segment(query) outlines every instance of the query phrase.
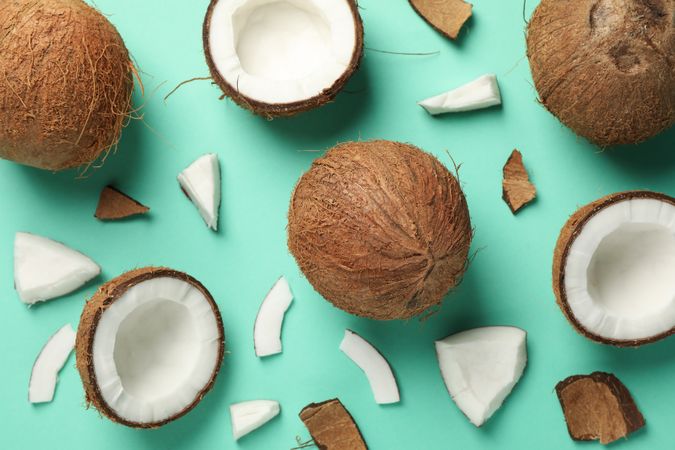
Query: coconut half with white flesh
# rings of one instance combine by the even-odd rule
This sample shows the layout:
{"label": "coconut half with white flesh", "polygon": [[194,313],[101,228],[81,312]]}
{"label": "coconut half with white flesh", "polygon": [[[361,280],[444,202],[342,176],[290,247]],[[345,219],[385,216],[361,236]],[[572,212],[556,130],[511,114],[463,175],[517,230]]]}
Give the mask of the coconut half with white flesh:
{"label": "coconut half with white flesh", "polygon": [[29,403],[43,403],[52,401],[58,379],[58,374],[65,364],[74,347],[76,334],[71,325],[67,324],[59,329],[55,334],[51,336],[40,352],[33,366],[29,383]]}
{"label": "coconut half with white flesh", "polygon": [[221,179],[219,162],[216,154],[204,154],[192,163],[178,175],[178,181],[181,188],[197,209],[208,227],[215,231],[217,230],[218,226],[219,209],[221,200]]}
{"label": "coconut half with white flesh", "polygon": [[277,354],[282,352],[282,348],[281,333],[284,317],[293,300],[293,296],[288,283],[284,276],[280,277],[266,296],[261,305],[256,318],[254,326],[254,345],[256,356],[261,357]]}
{"label": "coconut half with white flesh", "polygon": [[629,191],[609,195],[580,208],[563,227],[554,252],[553,275],[553,287],[559,305],[569,321],[579,333],[595,341],[616,346],[637,346],[659,340],[675,333],[675,198],[660,193],[645,191]]}
{"label": "coconut half with white flesh", "polygon": [[83,311],[77,333],[76,350],[77,367],[83,382],[87,401],[114,422],[137,428],[156,428],[182,416],[194,408],[213,385],[220,368],[224,352],[224,337],[222,321],[217,305],[209,292],[199,281],[184,273],[162,267],[147,267],[128,272],[104,284],[86,305]]}
{"label": "coconut half with white flesh", "polygon": [[288,116],[320,106],[334,99],[358,67],[363,51],[363,27],[355,0],[211,0],[203,25],[203,42],[206,58],[212,77],[225,94],[241,106],[266,117]]}
{"label": "coconut half with white flesh", "polygon": [[230,413],[233,436],[235,441],[264,425],[280,413],[280,406],[278,402],[273,400],[253,400],[237,403],[230,405]]}

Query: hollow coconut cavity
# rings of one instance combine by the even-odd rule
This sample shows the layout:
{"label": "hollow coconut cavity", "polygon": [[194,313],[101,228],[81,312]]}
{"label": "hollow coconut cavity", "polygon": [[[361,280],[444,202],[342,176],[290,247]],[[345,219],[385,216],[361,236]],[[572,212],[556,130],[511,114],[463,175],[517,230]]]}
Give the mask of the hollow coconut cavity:
{"label": "hollow coconut cavity", "polygon": [[675,198],[649,191],[632,191],[609,195],[579,209],[563,227],[555,249],[553,269],[553,285],[559,306],[577,331],[594,341],[619,346],[636,346],[656,341],[675,333],[675,232]]}
{"label": "hollow coconut cavity", "polygon": [[320,106],[332,100],[342,88],[359,64],[363,49],[363,25],[354,0],[212,0],[207,11],[203,29],[203,40],[206,58],[212,77],[227,96],[243,107],[266,117],[288,116]]}
{"label": "hollow coconut cavity", "polygon": [[190,411],[212,387],[221,364],[224,352],[224,336],[221,317],[215,301],[203,285],[189,275],[166,268],[147,267],[128,272],[104,284],[84,307],[77,333],[76,346],[77,367],[83,382],[87,401],[114,422],[137,428],[155,428],[176,419]]}

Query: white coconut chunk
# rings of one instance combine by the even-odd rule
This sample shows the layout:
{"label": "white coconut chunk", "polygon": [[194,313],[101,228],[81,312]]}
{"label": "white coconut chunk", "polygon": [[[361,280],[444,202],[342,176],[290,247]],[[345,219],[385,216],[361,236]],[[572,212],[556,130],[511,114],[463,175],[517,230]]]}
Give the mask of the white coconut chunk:
{"label": "white coconut chunk", "polygon": [[40,352],[33,366],[29,382],[29,402],[34,403],[52,402],[58,378],[58,374],[65,364],[74,347],[75,343],[76,334],[71,325],[67,324],[61,328],[53,335],[49,339]]}
{"label": "white coconut chunk", "polygon": [[585,224],[570,246],[566,261],[564,282],[568,305],[572,314],[585,329],[599,336],[617,341],[646,339],[667,331],[675,326],[675,206],[670,203],[656,199],[634,198],[619,201],[596,212]]}
{"label": "white coconut chunk", "polygon": [[418,104],[424,108],[429,114],[434,115],[445,113],[469,111],[488,107],[501,104],[501,100],[500,91],[495,74],[486,74],[468,83],[457,88],[433,97],[420,101]]}
{"label": "white coconut chunk", "polygon": [[178,180],[181,187],[196,207],[209,228],[217,231],[218,221],[218,214],[221,198],[221,179],[218,158],[216,154],[205,154],[196,160],[178,175]]}
{"label": "white coconut chunk", "polygon": [[282,276],[274,285],[263,300],[257,315],[254,326],[254,344],[256,355],[262,357],[280,353],[282,352],[281,332],[284,318],[286,312],[292,303],[293,297],[290,287],[286,279]]}
{"label": "white coconut chunk", "polygon": [[345,330],[344,337],[339,348],[343,352],[356,364],[364,371],[368,380],[375,399],[376,403],[381,404],[388,404],[400,402],[399,392],[395,376],[389,364],[380,352],[367,341],[357,334],[350,330]]}
{"label": "white coconut chunk", "polygon": [[233,436],[235,440],[237,440],[265,424],[278,415],[280,411],[280,406],[277,401],[269,400],[254,400],[237,403],[230,405],[230,413]]}
{"label": "white coconut chunk", "polygon": [[15,287],[22,302],[30,304],[55,298],[65,295],[77,289],[100,274],[100,267],[88,257],[60,243],[45,237],[23,232],[18,232],[15,237],[14,250],[14,279]]}
{"label": "white coconut chunk", "polygon": [[447,389],[457,405],[473,424],[479,427],[485,423],[502,404],[520,378],[527,363],[526,332],[515,327],[496,326],[472,329],[452,335],[435,343],[442,376]]}

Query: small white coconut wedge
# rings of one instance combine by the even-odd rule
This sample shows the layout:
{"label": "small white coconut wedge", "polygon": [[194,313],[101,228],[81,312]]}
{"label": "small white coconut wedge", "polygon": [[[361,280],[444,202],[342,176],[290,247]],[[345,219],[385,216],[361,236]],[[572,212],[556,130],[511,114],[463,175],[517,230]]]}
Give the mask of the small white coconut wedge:
{"label": "small white coconut wedge", "polygon": [[468,83],[457,88],[433,97],[420,101],[418,104],[424,108],[429,114],[434,115],[453,112],[462,112],[485,108],[492,106],[501,104],[501,100],[500,91],[495,74],[486,74]]}
{"label": "small white coconut wedge", "polygon": [[276,282],[263,300],[257,315],[254,326],[254,345],[256,356],[261,357],[277,354],[282,352],[281,332],[284,318],[286,312],[292,303],[293,297],[290,287],[286,279],[282,276]]}
{"label": "small white coconut wedge", "polygon": [[520,378],[527,363],[526,332],[518,328],[505,326],[494,326],[472,329],[452,335],[435,343],[442,376],[448,391],[457,405],[473,424],[479,427],[485,423],[502,404]]}
{"label": "small white coconut wedge", "polygon": [[233,436],[235,440],[237,440],[265,424],[275,417],[280,413],[280,406],[277,401],[269,400],[254,400],[237,403],[230,405],[230,413]]}
{"label": "small white coconut wedge", "polygon": [[29,402],[34,403],[52,402],[58,378],[58,374],[64,365],[74,348],[76,335],[71,325],[67,324],[61,328],[53,335],[50,338],[39,353],[33,366],[29,382]]}
{"label": "small white coconut wedge", "polygon": [[60,243],[44,237],[28,233],[18,232],[15,237],[14,250],[14,279],[15,287],[22,302],[30,304],[55,298],[65,295],[77,289],[100,274],[100,267],[88,257]]}
{"label": "small white coconut wedge", "polygon": [[178,175],[178,181],[182,189],[196,207],[209,228],[217,231],[218,223],[218,214],[221,198],[221,179],[218,158],[216,154],[205,154],[196,160]]}
{"label": "small white coconut wedge", "polygon": [[345,334],[339,348],[343,352],[356,364],[364,371],[371,387],[376,403],[381,404],[389,404],[400,402],[400,397],[396,379],[389,364],[382,354],[366,340],[351,330],[345,330]]}

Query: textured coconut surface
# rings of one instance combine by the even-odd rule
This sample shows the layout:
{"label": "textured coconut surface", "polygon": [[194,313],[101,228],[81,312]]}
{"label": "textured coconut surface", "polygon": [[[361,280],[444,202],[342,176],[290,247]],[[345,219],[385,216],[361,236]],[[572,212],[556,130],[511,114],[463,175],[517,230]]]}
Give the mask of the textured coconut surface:
{"label": "textured coconut surface", "polygon": [[[551,286],[551,263],[556,240],[567,218],[581,206],[613,192],[645,188],[675,196],[675,129],[635,147],[620,147],[602,153],[560,123],[537,102],[527,61],[521,2],[473,0],[473,19],[467,22],[458,41],[450,41],[425,23],[406,1],[360,0],[367,48],[405,52],[441,51],[439,55],[420,57],[383,54],[366,50],[361,67],[333,103],[288,119],[264,120],[226,100],[218,101],[222,91],[205,80],[184,85],[164,103],[162,97],[183,80],[208,74],[200,39],[207,0],[95,0],[119,31],[140,69],[146,95],[134,94],[134,105],[145,104],[144,119],[152,130],[136,120],[124,130],[118,151],[84,180],[73,171],[53,174],[0,161],[0,264],[0,351],[3,369],[0,386],[1,448],[6,449],[67,448],[71,450],[132,450],[289,449],[311,437],[297,414],[310,403],[338,397],[354,418],[370,449],[561,450],[600,448],[598,444],[580,445],[570,439],[554,385],[572,374],[612,372],[626,385],[648,422],[644,429],[611,446],[618,450],[669,450],[673,441],[675,337],[635,349],[623,349],[594,343],[575,332],[557,306]],[[445,299],[439,312],[425,321],[373,321],[346,314],[318,296],[287,250],[286,230],[289,201],[298,179],[328,147],[360,138],[405,141],[429,152],[454,173],[447,150],[461,167],[459,175],[475,229],[471,252],[480,249],[457,289]],[[212,391],[188,415],[157,430],[134,430],[113,423],[84,408],[84,391],[72,357],[61,372],[53,403],[35,407],[27,402],[28,379],[35,357],[55,329],[69,322],[76,327],[85,301],[97,291],[97,281],[65,297],[27,309],[12,288],[12,244],[16,230],[37,233],[71,245],[102,265],[100,283],[137,266],[160,265],[190,273],[207,287],[220,307],[229,350]],[[502,407],[483,428],[476,429],[450,399],[440,375],[433,341],[465,329],[490,325],[512,325],[528,330],[528,370]],[[207,151],[218,153],[222,164],[223,196],[219,232],[211,232],[176,186],[176,175]],[[402,401],[397,405],[377,406],[363,375],[338,349],[346,327],[355,330],[385,354],[396,374]],[[432,119],[416,102],[474,79],[488,70],[497,75],[504,102],[500,107]],[[282,329],[283,353],[260,361],[254,354],[252,331],[260,303],[279,276],[285,275],[296,298]],[[502,200],[502,167],[514,148],[519,148],[538,191],[538,199],[514,216]],[[256,397],[280,401],[281,415],[235,444],[229,427],[228,404]],[[110,184],[153,208],[147,219],[103,223],[92,216],[102,188]],[[527,1],[527,18],[538,2]]]}

